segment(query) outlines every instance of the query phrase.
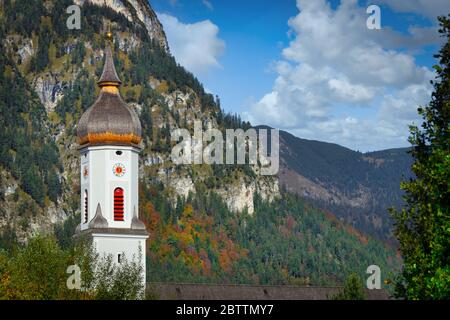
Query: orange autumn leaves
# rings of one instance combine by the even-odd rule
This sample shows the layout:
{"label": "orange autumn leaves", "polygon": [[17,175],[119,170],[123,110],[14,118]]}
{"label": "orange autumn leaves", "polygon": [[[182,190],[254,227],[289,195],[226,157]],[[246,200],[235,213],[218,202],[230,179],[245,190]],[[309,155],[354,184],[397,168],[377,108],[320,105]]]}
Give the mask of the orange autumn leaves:
{"label": "orange autumn leaves", "polygon": [[150,236],[148,242],[148,255],[152,258],[163,262],[171,259],[188,267],[192,272],[210,277],[214,273],[232,273],[234,264],[241,259],[247,257],[249,251],[242,248],[230,239],[223,227],[215,225],[212,217],[206,214],[195,212],[191,204],[186,204],[180,216],[174,221],[164,222],[159,212],[156,211],[153,205],[150,201],[143,201],[141,208],[141,215],[142,219],[147,226]]}

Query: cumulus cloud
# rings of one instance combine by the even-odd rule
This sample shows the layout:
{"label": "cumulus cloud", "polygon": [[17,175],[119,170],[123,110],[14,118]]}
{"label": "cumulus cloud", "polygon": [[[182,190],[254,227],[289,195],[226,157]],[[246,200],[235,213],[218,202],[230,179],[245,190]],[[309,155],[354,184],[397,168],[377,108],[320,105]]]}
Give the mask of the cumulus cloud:
{"label": "cumulus cloud", "polygon": [[206,20],[190,24],[181,23],[177,18],[167,14],[159,13],[158,17],[162,23],[168,39],[170,50],[178,62],[191,72],[196,73],[206,73],[209,69],[220,66],[218,59],[225,49],[225,42],[219,38],[219,27],[209,20]]}
{"label": "cumulus cloud", "polygon": [[435,20],[437,16],[449,14],[450,10],[450,2],[447,0],[389,0],[379,0],[378,3],[385,4],[394,10],[400,12],[410,13],[414,13],[422,15]]}
{"label": "cumulus cloud", "polygon": [[377,42],[381,44],[384,48],[388,49],[392,49],[403,48],[408,49],[411,53],[415,53],[419,48],[419,50],[423,47],[429,45],[439,45],[439,46],[445,42],[445,38],[441,36],[438,32],[439,27],[437,25],[430,27],[424,27],[410,26],[408,29],[408,34],[406,35],[393,31],[389,28],[385,28],[382,32],[378,33],[379,35]]}
{"label": "cumulus cloud", "polygon": [[[366,28],[367,15],[364,7],[359,7],[356,0],[343,0],[334,11],[325,0],[310,1],[306,0],[297,0],[300,13],[289,20],[290,32],[293,38],[288,47],[283,50],[283,59],[275,64],[276,79],[272,91],[250,106],[249,111],[243,116],[255,124],[268,124],[291,132],[305,138],[316,139],[338,143],[354,149],[363,150],[373,150],[407,145],[408,124],[418,120],[416,109],[428,101],[431,93],[429,81],[434,75],[428,68],[417,66],[413,55],[402,50],[396,50],[393,39],[401,37],[393,30],[370,30]],[[415,37],[411,31],[410,37]]]}

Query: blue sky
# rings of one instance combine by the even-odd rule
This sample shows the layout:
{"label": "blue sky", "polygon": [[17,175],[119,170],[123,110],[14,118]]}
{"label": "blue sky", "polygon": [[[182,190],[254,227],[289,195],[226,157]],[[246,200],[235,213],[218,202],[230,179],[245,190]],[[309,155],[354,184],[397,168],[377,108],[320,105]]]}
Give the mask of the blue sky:
{"label": "blue sky", "polygon": [[[361,151],[407,146],[408,124],[417,120],[416,106],[429,100],[430,89],[428,82],[433,76],[431,67],[435,62],[433,55],[440,47],[434,15],[450,12],[450,0],[383,0],[371,2],[351,0],[339,1],[313,0],[263,0],[228,1],[210,0],[151,0],[150,3],[157,13],[165,28],[171,50],[177,60],[199,78],[207,90],[219,96],[224,110],[238,113],[255,124],[268,124],[304,138],[333,142]],[[369,4],[380,5],[382,30],[368,30],[364,23],[369,15],[365,11]],[[367,77],[361,76],[366,71]]]}
{"label": "blue sky", "polygon": [[226,47],[223,54],[219,56],[220,67],[212,68],[196,74],[207,89],[220,96],[224,108],[228,111],[241,112],[246,101],[251,97],[258,98],[271,89],[276,76],[273,72],[269,72],[271,62],[281,57],[281,48],[288,43],[287,33],[289,29],[286,21],[298,12],[294,0],[284,1],[210,1],[213,5],[213,11],[205,6],[201,0],[179,0],[172,4],[166,0],[154,0],[150,2],[158,13],[167,13],[178,18],[182,23],[194,23],[208,19],[220,28],[219,37],[225,41]]}

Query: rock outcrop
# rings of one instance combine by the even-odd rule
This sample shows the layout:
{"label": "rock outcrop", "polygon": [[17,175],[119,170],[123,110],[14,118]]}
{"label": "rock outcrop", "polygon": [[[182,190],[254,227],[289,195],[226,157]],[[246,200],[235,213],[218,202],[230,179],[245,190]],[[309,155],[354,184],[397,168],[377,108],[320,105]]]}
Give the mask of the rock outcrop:
{"label": "rock outcrop", "polygon": [[52,112],[58,103],[63,97],[63,91],[66,85],[58,79],[58,76],[50,72],[36,77],[32,86],[39,97],[47,112]]}
{"label": "rock outcrop", "polygon": [[106,6],[125,16],[130,21],[136,23],[140,23],[147,29],[150,38],[156,40],[160,45],[162,47],[169,51],[169,47],[164,30],[155,13],[152,9],[148,1],[142,0],[79,0],[75,1],[78,5],[82,5],[87,2],[100,6]]}

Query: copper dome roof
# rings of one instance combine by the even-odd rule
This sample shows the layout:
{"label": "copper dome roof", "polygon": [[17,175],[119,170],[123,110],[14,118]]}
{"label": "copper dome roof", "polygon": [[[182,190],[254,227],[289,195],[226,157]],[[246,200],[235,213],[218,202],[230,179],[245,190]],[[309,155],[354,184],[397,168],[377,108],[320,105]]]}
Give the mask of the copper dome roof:
{"label": "copper dome roof", "polygon": [[106,47],[106,55],[104,68],[98,84],[101,88],[100,94],[94,104],[84,112],[78,123],[77,129],[78,141],[81,147],[92,145],[128,145],[137,146],[141,140],[141,125],[137,115],[121,98],[118,88],[121,84],[121,82],[117,75],[114,64],[110,46]]}

